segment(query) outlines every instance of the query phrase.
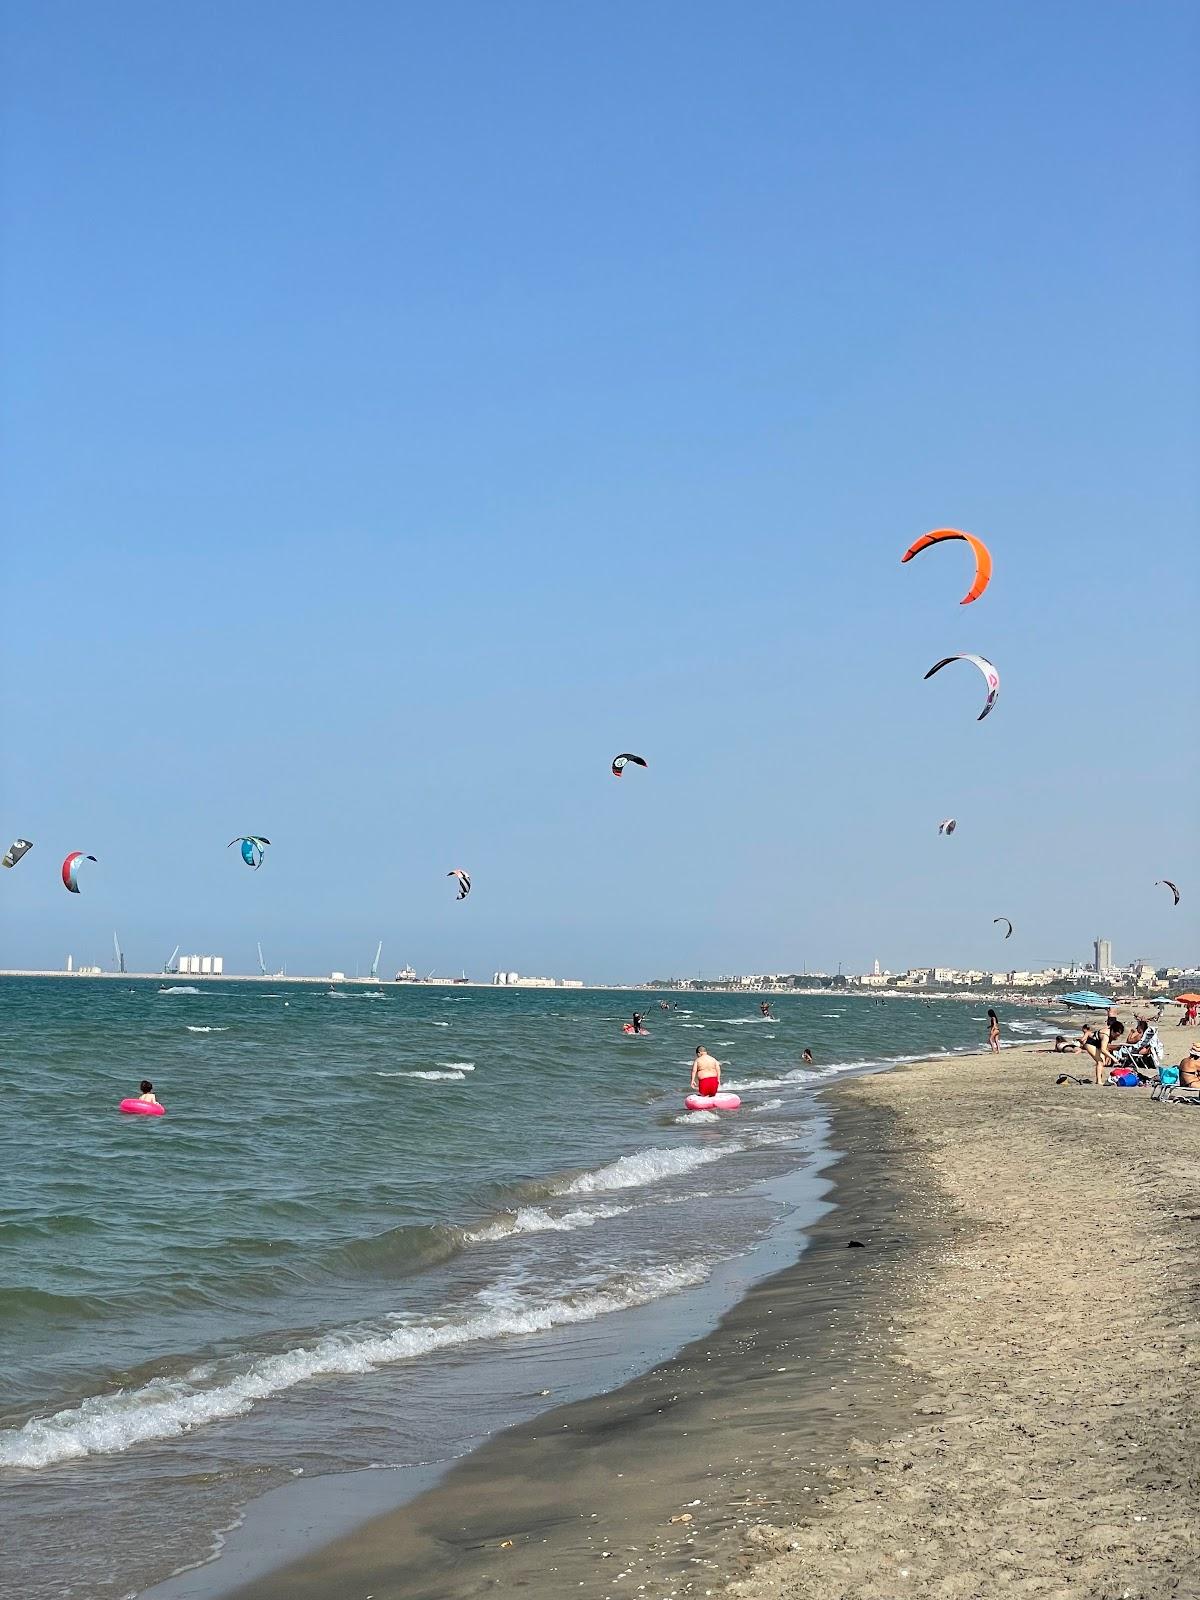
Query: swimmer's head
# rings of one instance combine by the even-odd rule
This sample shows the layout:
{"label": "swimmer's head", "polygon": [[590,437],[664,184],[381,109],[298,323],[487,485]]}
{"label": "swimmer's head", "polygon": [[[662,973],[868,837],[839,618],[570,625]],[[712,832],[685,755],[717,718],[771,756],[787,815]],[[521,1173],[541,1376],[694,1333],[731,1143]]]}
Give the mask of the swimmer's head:
{"label": "swimmer's head", "polygon": [[148,1080],[142,1080],[140,1084],[140,1092],[144,1093],[153,1091],[153,1084]]}

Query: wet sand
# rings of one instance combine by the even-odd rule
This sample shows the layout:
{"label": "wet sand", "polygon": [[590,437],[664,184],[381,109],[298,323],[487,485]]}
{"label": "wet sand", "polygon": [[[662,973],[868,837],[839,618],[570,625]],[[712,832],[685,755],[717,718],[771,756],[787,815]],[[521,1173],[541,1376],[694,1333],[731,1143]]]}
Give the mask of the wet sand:
{"label": "wet sand", "polygon": [[237,1593],[248,1600],[452,1600],[489,1593],[675,1596],[734,1593],[744,1600],[878,1600],[888,1596],[1158,1596],[1200,1594],[1195,1373],[1185,1355],[1200,1348],[1200,1108],[1158,1108],[1144,1091],[1054,1085],[1056,1074],[1079,1063],[1023,1048],[995,1056],[945,1058],[841,1084],[827,1096],[843,1158],[834,1172],[836,1201],[798,1265],[754,1287],[712,1334],[618,1391],[561,1408],[493,1439],[422,1497]]}

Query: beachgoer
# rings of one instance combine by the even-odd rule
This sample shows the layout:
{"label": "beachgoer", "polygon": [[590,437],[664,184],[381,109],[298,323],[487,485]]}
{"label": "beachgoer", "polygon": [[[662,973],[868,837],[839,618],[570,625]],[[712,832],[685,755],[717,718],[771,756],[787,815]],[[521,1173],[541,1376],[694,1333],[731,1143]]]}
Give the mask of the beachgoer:
{"label": "beachgoer", "polygon": [[990,1049],[993,1053],[1000,1053],[1000,1024],[994,1009],[989,1008],[987,1013],[988,1019],[988,1041]]}
{"label": "beachgoer", "polygon": [[813,1064],[814,1060],[813,1054],[810,1048],[806,1047],[802,1054],[802,1060],[804,1064]]}
{"label": "beachgoer", "polygon": [[643,1014],[635,1011],[632,1017],[632,1026],[634,1034],[639,1034],[644,1031],[642,1026],[643,1018]]}
{"label": "beachgoer", "polygon": [[1081,1050],[1092,1059],[1094,1064],[1094,1083],[1099,1084],[1104,1083],[1106,1070],[1113,1064],[1113,1058],[1107,1048],[1107,1021],[1095,1027],[1086,1023],[1081,1030]]}
{"label": "beachgoer", "polygon": [[760,1014],[766,1019],[771,1019],[770,1003],[763,1000],[760,1004]]}
{"label": "beachgoer", "polygon": [[691,1076],[691,1088],[703,1097],[712,1097],[718,1092],[720,1085],[720,1063],[711,1056],[704,1045],[697,1045]]}
{"label": "beachgoer", "polygon": [[1200,1088],[1200,1045],[1193,1043],[1188,1054],[1179,1064],[1179,1086],[1189,1088]]}
{"label": "beachgoer", "polygon": [[140,1092],[137,1098],[140,1102],[151,1104],[158,1104],[156,1096],[153,1090],[153,1085],[151,1081],[147,1080],[142,1080],[140,1084]]}
{"label": "beachgoer", "polygon": [[1044,1052],[1057,1054],[1078,1053],[1081,1048],[1080,1043],[1067,1041],[1063,1035],[1059,1034],[1056,1038],[1052,1049]]}

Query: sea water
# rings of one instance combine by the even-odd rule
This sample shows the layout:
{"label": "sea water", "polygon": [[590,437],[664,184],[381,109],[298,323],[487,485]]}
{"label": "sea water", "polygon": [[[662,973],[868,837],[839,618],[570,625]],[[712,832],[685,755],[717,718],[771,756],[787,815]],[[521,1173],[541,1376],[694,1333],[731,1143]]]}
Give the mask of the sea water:
{"label": "sea water", "polygon": [[[667,1013],[646,993],[212,982],[0,979],[0,1500],[6,1577],[23,1597],[126,1595],[211,1554],[251,1500],[295,1476],[446,1462],[504,1423],[581,1385],[598,1353],[640,1338],[629,1308],[676,1302],[770,1234],[786,1208],[776,1180],[818,1159],[816,1088],[838,1074],[939,1051],[977,1048],[985,1028],[972,1004],[807,996],[774,999],[775,1021],[761,1019],[757,998],[685,993]],[[687,1113],[682,1104],[695,1045],[702,1040],[723,1063],[725,1083],[744,1097],[737,1114]],[[168,1112],[162,1119],[120,1116],[116,1105],[148,1076]],[[647,1013],[647,1037],[621,1034],[634,1006]],[[1042,1028],[1028,1012],[1013,1014],[1024,1030]]]}

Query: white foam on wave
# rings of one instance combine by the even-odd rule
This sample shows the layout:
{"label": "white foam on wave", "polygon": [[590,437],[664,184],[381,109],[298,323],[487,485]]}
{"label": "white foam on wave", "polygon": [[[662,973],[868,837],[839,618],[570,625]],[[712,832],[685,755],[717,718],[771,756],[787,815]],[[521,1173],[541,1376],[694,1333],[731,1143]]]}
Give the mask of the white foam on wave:
{"label": "white foam on wave", "polygon": [[759,1112],[772,1111],[781,1108],[783,1104],[783,1099],[776,1098],[749,1109]]}
{"label": "white foam on wave", "polygon": [[447,1021],[433,1020],[430,1025],[441,1028],[448,1028],[452,1025]]}
{"label": "white foam on wave", "polygon": [[715,1111],[702,1109],[684,1113],[675,1117],[674,1122],[682,1125],[718,1122],[721,1120]]}
{"label": "white foam on wave", "polygon": [[187,1031],[195,1033],[208,1033],[224,1031],[228,1031],[228,1026],[217,1026],[187,1025]]}
{"label": "white foam on wave", "polygon": [[453,1081],[462,1082],[466,1080],[466,1072],[462,1070],[422,1070],[415,1069],[391,1071],[378,1070],[376,1075],[385,1078],[403,1078],[430,1081]]}
{"label": "white foam on wave", "polygon": [[475,1062],[457,1062],[443,1061],[437,1063],[437,1067],[462,1072],[470,1072],[475,1070]]}
{"label": "white foam on wave", "polygon": [[29,1421],[19,1429],[0,1430],[0,1466],[37,1469],[98,1454],[115,1454],[146,1441],[176,1438],[196,1427],[246,1414],[260,1401],[282,1394],[310,1379],[364,1373],[450,1347],[542,1332],[557,1326],[582,1323],[694,1286],[708,1275],[703,1264],[664,1265],[618,1275],[604,1286],[548,1299],[540,1291],[485,1291],[476,1297],[480,1309],[455,1317],[409,1322],[384,1331],[359,1328],[330,1333],[308,1345],[250,1360],[242,1371],[221,1381],[213,1364],[197,1366],[181,1377],[155,1379],[135,1389],[88,1397],[80,1405]]}
{"label": "white foam on wave", "polygon": [[681,1025],[686,1028],[700,1029],[705,1027],[705,1024],[685,1023]]}
{"label": "white foam on wave", "polygon": [[199,988],[191,986],[173,986],[169,987],[161,988],[156,992],[161,995],[166,995],[189,994],[193,995],[201,993]]}
{"label": "white foam on wave", "polygon": [[644,1186],[681,1175],[741,1148],[735,1142],[716,1148],[649,1148],[620,1158],[604,1167],[580,1175],[562,1186],[559,1192],[566,1194],[584,1194]]}
{"label": "white foam on wave", "polygon": [[593,1207],[580,1207],[557,1216],[539,1207],[522,1207],[517,1212],[478,1229],[465,1232],[462,1238],[469,1243],[495,1242],[517,1235],[548,1231],[565,1232],[592,1226],[598,1221],[626,1214],[634,1208],[626,1205],[600,1205]]}

